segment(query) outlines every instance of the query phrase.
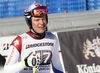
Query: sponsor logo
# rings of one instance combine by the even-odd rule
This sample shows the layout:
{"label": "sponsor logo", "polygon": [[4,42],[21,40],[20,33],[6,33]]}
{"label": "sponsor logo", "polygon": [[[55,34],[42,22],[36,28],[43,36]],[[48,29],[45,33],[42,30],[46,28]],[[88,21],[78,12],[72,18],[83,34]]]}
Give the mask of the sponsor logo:
{"label": "sponsor logo", "polygon": [[50,70],[50,65],[40,65],[39,68],[41,70]]}
{"label": "sponsor logo", "polygon": [[[39,68],[41,70],[50,70],[50,65],[40,65]],[[30,67],[26,67],[28,68],[24,68],[24,71],[28,70],[32,70],[34,68]]]}
{"label": "sponsor logo", "polygon": [[88,57],[92,56],[90,57],[97,57],[95,56],[100,57],[100,41],[99,37],[96,37],[96,39],[93,39],[92,43],[89,39],[85,40],[87,41],[83,43],[83,47],[84,51],[83,49],[84,57],[87,59],[91,59]]}
{"label": "sponsor logo", "polygon": [[6,64],[7,66],[9,64],[13,56],[15,50],[14,46],[11,53],[11,54]]}
{"label": "sponsor logo", "polygon": [[100,65],[95,65],[95,63],[94,63],[90,66],[89,66],[86,64],[77,65],[78,71],[78,73],[100,73]]}
{"label": "sponsor logo", "polygon": [[35,47],[48,46],[53,46],[54,44],[55,43],[47,42],[46,43],[42,43],[30,44],[26,45],[26,49],[30,48]]}
{"label": "sponsor logo", "polygon": [[8,50],[10,45],[9,43],[4,43],[3,46],[3,50]]}
{"label": "sponsor logo", "polygon": [[27,37],[26,34],[23,38],[24,39],[28,38]]}

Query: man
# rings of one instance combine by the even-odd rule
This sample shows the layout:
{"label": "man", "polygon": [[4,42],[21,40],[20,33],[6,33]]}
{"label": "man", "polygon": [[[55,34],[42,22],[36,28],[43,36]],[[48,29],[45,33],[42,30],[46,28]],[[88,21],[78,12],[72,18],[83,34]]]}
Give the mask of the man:
{"label": "man", "polygon": [[63,73],[63,69],[61,64],[58,50],[58,41],[55,35],[54,36],[51,32],[47,32],[46,30],[48,21],[48,19],[47,15],[48,11],[47,7],[36,3],[31,5],[26,8],[24,13],[25,19],[29,27],[30,31],[27,32],[23,34],[16,37],[11,44],[10,48],[10,52],[7,58],[4,69],[5,73],[34,73],[32,72],[41,73],[50,73],[51,63],[52,65],[52,66],[54,73]]}

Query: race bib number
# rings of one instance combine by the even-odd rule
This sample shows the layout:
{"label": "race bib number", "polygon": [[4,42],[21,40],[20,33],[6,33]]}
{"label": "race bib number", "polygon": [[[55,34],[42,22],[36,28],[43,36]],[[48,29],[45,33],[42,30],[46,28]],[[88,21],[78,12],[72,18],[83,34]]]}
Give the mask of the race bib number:
{"label": "race bib number", "polygon": [[41,60],[41,64],[39,65],[45,65],[50,64],[52,56],[52,52],[48,50],[44,50],[40,51],[36,51],[36,56],[38,56]]}

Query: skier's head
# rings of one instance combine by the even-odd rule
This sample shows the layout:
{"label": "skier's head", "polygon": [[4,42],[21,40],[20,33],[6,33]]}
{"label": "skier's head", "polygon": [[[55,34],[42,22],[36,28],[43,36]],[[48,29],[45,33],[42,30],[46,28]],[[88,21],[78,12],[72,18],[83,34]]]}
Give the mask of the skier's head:
{"label": "skier's head", "polygon": [[40,35],[44,33],[47,27],[48,19],[48,14],[47,16],[48,10],[48,8],[47,7],[40,4],[35,3],[27,7],[26,8],[24,12],[25,19],[27,23],[27,24],[29,27],[32,33],[33,30],[33,33],[37,34],[35,35]]}

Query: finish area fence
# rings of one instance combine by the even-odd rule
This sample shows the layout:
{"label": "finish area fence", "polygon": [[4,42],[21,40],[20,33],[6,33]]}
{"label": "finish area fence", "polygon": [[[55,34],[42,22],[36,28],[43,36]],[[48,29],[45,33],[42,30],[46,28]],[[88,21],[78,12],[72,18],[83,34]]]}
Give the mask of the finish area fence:
{"label": "finish area fence", "polygon": [[24,15],[24,11],[27,6],[35,2],[38,3],[40,3],[47,6],[49,10],[49,14],[56,13],[61,13],[65,11],[70,12],[84,11],[91,10],[96,10],[100,9],[100,0],[1,0],[0,3],[0,18],[9,17],[23,16]]}

